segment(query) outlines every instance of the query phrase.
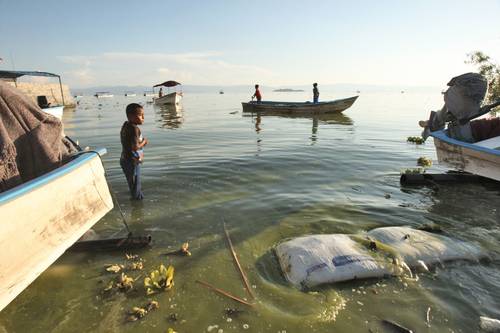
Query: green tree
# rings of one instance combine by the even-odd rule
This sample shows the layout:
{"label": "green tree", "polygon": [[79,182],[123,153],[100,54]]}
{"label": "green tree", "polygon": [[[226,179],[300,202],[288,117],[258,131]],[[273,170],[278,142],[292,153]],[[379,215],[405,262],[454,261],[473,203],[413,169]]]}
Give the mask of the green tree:
{"label": "green tree", "polygon": [[477,66],[480,74],[487,78],[488,82],[488,91],[485,102],[489,104],[500,100],[500,66],[492,61],[489,56],[480,51],[475,51],[475,52],[468,54],[468,59],[466,62]]}

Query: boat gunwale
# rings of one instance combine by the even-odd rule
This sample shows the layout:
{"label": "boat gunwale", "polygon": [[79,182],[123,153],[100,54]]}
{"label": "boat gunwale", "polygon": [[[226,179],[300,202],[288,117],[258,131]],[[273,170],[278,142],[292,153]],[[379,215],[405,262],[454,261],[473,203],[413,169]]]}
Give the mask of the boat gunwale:
{"label": "boat gunwale", "polygon": [[302,107],[306,106],[311,107],[316,107],[328,105],[337,103],[346,102],[353,100],[353,103],[360,96],[353,96],[351,97],[345,98],[329,101],[325,101],[316,103],[308,102],[296,102],[274,101],[264,101],[258,102],[254,101],[246,102],[242,102],[242,105],[247,105],[263,107],[282,107],[286,108],[291,107]]}
{"label": "boat gunwale", "polygon": [[500,150],[493,149],[480,146],[476,145],[473,143],[469,143],[448,137],[445,132],[445,130],[438,130],[440,131],[431,132],[430,135],[434,138],[442,141],[449,144],[459,146],[465,148],[466,148],[479,152],[486,153],[492,155],[500,156]]}
{"label": "boat gunwale", "polygon": [[107,148],[98,148],[93,150],[80,152],[74,155],[76,157],[64,165],[38,177],[8,190],[0,194],[0,206],[7,203],[32,191],[62,176],[67,174],[86,163],[95,157],[96,154],[99,157],[107,153]]}

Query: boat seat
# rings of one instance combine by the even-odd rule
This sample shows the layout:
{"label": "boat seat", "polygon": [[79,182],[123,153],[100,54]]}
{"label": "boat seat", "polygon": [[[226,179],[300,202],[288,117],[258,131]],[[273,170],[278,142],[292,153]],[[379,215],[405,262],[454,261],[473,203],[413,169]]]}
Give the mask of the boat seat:
{"label": "boat seat", "polygon": [[40,108],[46,108],[50,107],[50,103],[48,103],[47,97],[44,95],[40,95],[42,96],[37,96],[37,103]]}
{"label": "boat seat", "polygon": [[474,143],[474,145],[480,146],[486,148],[498,150],[500,150],[500,136],[496,136],[498,137],[495,137],[480,141]]}

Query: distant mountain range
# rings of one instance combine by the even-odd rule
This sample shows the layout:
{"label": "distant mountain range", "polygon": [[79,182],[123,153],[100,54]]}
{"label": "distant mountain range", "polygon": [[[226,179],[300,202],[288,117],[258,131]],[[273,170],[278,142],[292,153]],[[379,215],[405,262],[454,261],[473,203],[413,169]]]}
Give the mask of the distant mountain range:
{"label": "distant mountain range", "polygon": [[[318,85],[319,91],[335,91],[347,93],[389,92],[398,92],[402,91],[409,92],[430,92],[441,91],[442,87],[418,86],[400,86],[396,85],[386,86],[354,84],[340,84],[326,85]],[[153,87],[143,86],[95,86],[97,87],[77,88],[71,88],[72,95],[93,95],[97,92],[109,92],[116,95],[123,95],[127,92],[134,92],[138,95],[142,95],[145,92],[151,92]],[[222,89],[226,94],[237,93],[245,93],[254,94],[254,85],[213,86],[195,85],[183,85],[176,88],[188,93],[211,93],[218,94]],[[308,85],[292,86],[284,88],[280,88],[268,86],[260,86],[261,91],[288,92],[312,91],[312,86]],[[159,88],[155,88],[156,93]]]}

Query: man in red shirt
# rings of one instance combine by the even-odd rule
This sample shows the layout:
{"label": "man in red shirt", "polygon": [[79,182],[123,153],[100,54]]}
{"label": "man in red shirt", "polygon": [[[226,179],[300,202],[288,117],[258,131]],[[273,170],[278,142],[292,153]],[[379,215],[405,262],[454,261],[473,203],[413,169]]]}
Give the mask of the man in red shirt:
{"label": "man in red shirt", "polygon": [[256,98],[257,102],[259,102],[263,99],[262,98],[261,94],[259,90],[259,86],[257,83],[255,86],[255,92],[253,96],[252,95],[252,99],[255,98]]}

